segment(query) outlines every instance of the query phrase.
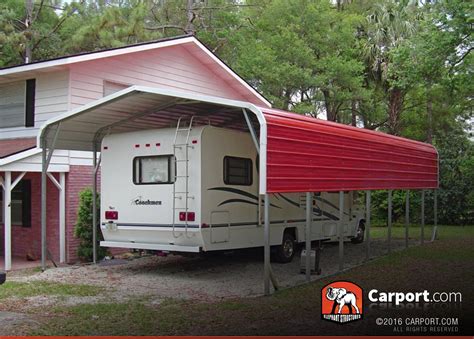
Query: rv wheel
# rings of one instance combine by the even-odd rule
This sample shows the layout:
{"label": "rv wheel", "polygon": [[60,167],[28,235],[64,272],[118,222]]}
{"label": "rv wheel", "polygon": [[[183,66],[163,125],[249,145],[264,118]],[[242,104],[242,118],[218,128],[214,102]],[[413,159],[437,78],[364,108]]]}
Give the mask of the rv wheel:
{"label": "rv wheel", "polygon": [[365,222],[360,220],[355,237],[352,238],[351,241],[354,244],[358,244],[363,242],[364,240],[365,226]]}
{"label": "rv wheel", "polygon": [[283,263],[287,263],[291,262],[295,254],[296,248],[295,238],[294,237],[291,233],[285,232],[283,236],[282,244],[278,246],[277,246],[275,254],[275,260],[278,262]]}

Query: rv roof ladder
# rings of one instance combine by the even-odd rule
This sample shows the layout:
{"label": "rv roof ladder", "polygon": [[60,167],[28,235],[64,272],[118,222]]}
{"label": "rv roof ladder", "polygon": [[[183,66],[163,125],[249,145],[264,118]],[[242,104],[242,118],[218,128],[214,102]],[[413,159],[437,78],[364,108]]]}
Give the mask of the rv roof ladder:
{"label": "rv roof ladder", "polygon": [[[180,237],[182,233],[177,235],[175,231],[176,221],[176,216],[179,210],[184,212],[185,234],[188,238],[188,200],[195,198],[189,195],[189,148],[194,148],[189,142],[190,134],[193,124],[194,116],[190,116],[189,123],[186,127],[183,127],[183,117],[179,117],[176,128],[173,145],[173,151],[175,167],[175,179],[173,183],[173,215],[172,219],[173,235],[176,238]],[[182,178],[184,179],[184,191],[177,191],[176,188],[177,181]],[[184,175],[178,175],[178,163],[184,163]],[[183,150],[184,147],[184,152],[178,152],[184,155],[184,159],[177,159],[177,150]],[[184,207],[177,207],[177,200],[184,200]],[[185,140],[181,140],[185,138]]]}

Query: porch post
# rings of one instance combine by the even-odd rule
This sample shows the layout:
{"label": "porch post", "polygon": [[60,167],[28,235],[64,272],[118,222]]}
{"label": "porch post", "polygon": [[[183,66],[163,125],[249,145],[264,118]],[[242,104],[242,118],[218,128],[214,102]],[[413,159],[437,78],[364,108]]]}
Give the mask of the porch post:
{"label": "porch post", "polygon": [[97,262],[97,205],[97,168],[96,170],[97,164],[97,145],[94,140],[93,149],[93,179],[92,212],[92,223],[93,257],[93,263],[96,264]]}
{"label": "porch post", "polygon": [[269,224],[270,226],[269,217],[269,195],[265,193],[264,198],[264,295],[270,295],[270,235]]}
{"label": "porch post", "polygon": [[339,271],[343,271],[344,249],[343,235],[343,231],[344,223],[343,225],[344,207],[344,191],[339,191],[339,220],[338,227],[339,249]]}
{"label": "porch post", "polygon": [[66,192],[65,176],[66,176],[65,172],[60,172],[60,187],[59,194],[60,192],[59,207],[59,229],[60,237],[59,241],[60,245],[60,263],[64,263],[66,260],[66,241],[65,218],[65,213],[66,195],[65,190]]}
{"label": "porch post", "polygon": [[392,229],[392,190],[389,190],[388,193],[388,218],[387,223],[388,221],[388,236],[387,234],[388,240],[387,238],[388,244],[388,253],[391,253],[391,241],[392,233],[391,235]]}
{"label": "porch post", "polygon": [[370,236],[371,216],[371,191],[369,190],[367,191],[366,192],[366,260],[370,260]]}
{"label": "porch post", "polygon": [[306,220],[305,239],[306,255],[305,260],[306,280],[309,282],[311,279],[311,259],[310,255],[311,249],[311,238],[312,216],[312,193],[308,192],[306,194]]}
{"label": "porch post", "polygon": [[11,270],[11,174],[10,170],[5,172],[4,187],[4,253],[5,267],[5,271]]}

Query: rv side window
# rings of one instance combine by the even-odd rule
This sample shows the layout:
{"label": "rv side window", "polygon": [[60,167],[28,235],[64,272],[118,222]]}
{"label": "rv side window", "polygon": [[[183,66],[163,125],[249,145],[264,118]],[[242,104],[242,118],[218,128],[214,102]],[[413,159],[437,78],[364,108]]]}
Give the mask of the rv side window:
{"label": "rv side window", "polygon": [[173,183],[175,179],[173,155],[161,155],[159,156],[153,156],[135,157],[133,160],[133,180],[134,184],[166,184]]}
{"label": "rv side window", "polygon": [[247,158],[242,158],[226,156],[224,159],[224,183],[228,185],[245,185],[249,186],[252,185],[252,160]]}

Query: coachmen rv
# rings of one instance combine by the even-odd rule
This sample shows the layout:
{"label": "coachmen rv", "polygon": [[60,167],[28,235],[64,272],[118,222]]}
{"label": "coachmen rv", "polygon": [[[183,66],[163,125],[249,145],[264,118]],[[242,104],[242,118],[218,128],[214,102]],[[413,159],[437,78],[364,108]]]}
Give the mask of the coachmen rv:
{"label": "coachmen rv", "polygon": [[[104,239],[100,246],[195,253],[246,248],[263,246],[263,200],[259,202],[258,187],[258,156],[250,134],[208,125],[194,126],[192,121],[178,121],[178,127],[108,135],[102,141],[101,193],[101,228]],[[274,258],[280,262],[290,262],[294,256],[296,244],[305,241],[305,195],[297,193],[272,194],[270,205],[271,244],[274,250]],[[311,240],[336,240],[339,210],[337,193],[322,193],[314,195]],[[354,192],[345,193],[343,230],[345,239],[362,243],[364,236],[364,209],[354,203]]]}

